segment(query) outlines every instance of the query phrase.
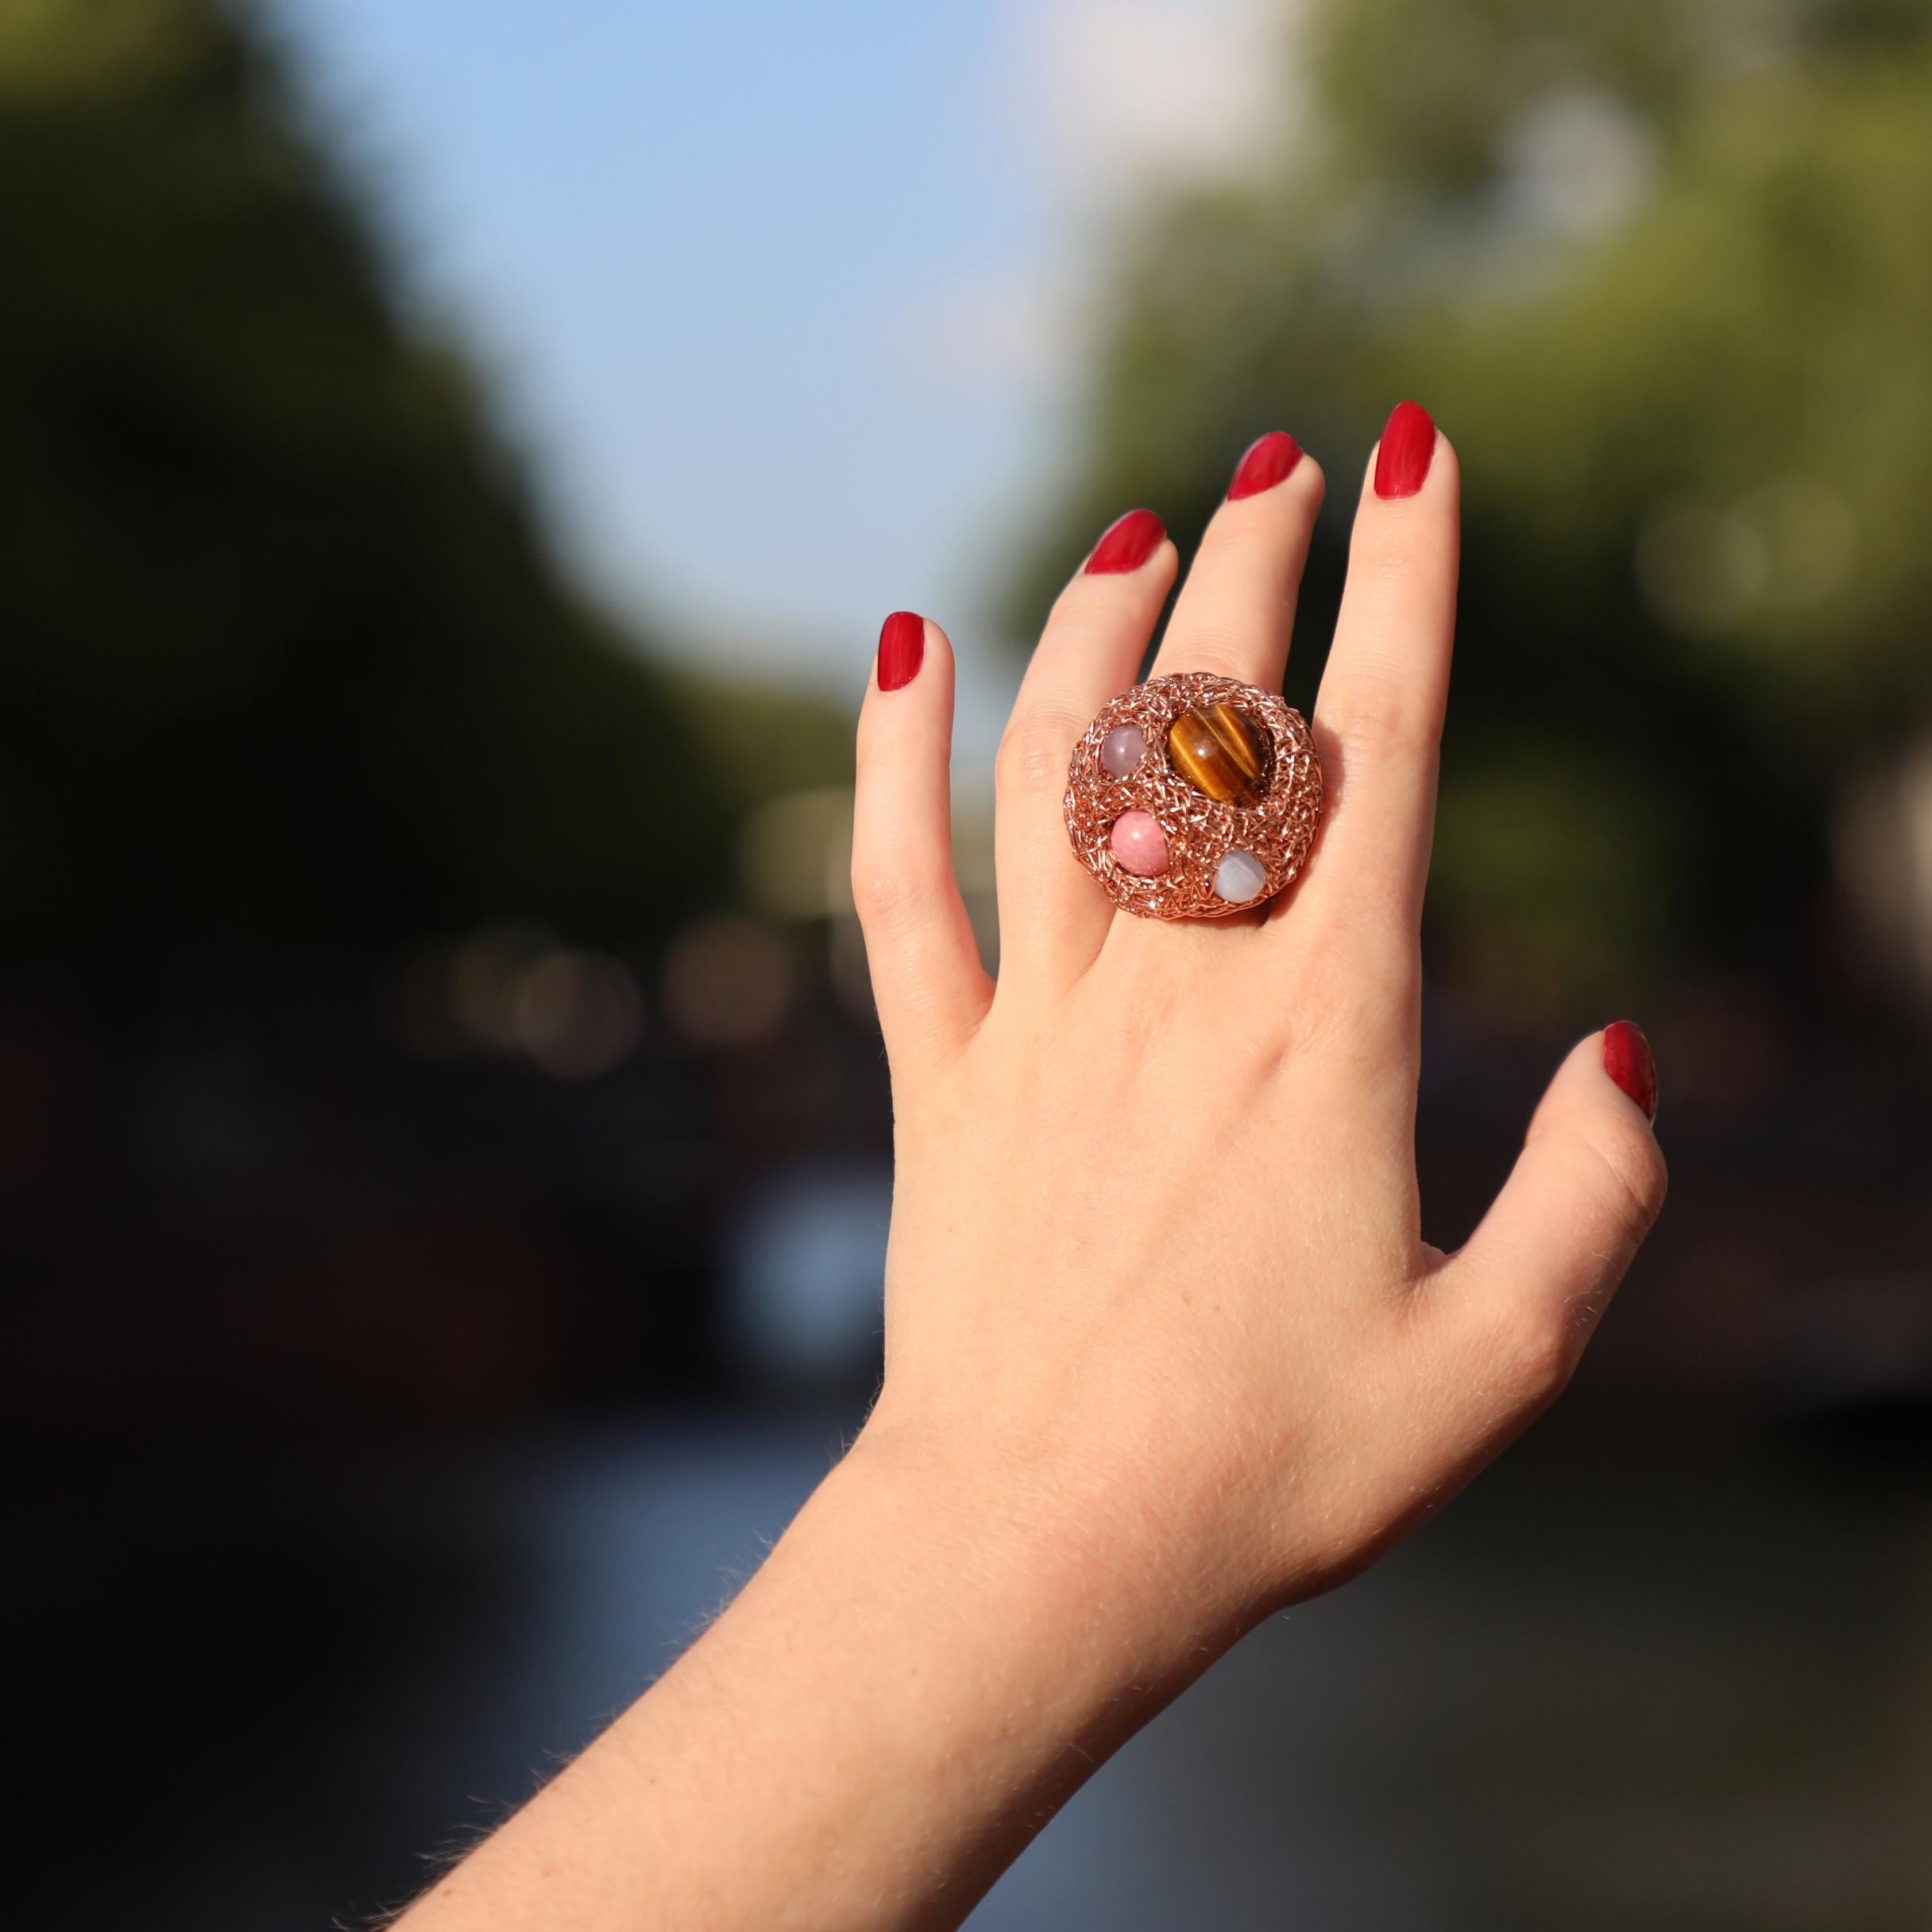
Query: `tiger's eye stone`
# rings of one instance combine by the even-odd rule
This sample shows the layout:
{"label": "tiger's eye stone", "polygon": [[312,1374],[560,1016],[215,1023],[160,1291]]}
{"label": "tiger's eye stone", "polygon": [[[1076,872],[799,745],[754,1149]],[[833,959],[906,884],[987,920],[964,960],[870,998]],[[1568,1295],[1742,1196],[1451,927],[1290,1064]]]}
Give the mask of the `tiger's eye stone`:
{"label": "tiger's eye stone", "polygon": [[1188,709],[1175,719],[1168,732],[1169,755],[1175,770],[1196,789],[1218,802],[1250,807],[1260,801],[1265,791],[1265,744],[1262,732],[1248,717],[1227,704],[1219,703]]}

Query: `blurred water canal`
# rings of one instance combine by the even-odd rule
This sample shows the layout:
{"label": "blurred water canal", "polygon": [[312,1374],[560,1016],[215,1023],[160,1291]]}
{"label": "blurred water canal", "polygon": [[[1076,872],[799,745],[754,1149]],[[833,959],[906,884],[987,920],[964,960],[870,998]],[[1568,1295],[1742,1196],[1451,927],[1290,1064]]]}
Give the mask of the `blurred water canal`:
{"label": "blurred water canal", "polygon": [[[1588,1401],[1551,1418],[1450,1512],[1366,1579],[1269,1625],[1101,1772],[980,1909],[977,1927],[1416,1928],[1551,1926],[1905,1928],[1932,1922],[1932,1509],[1921,1418],[1779,1429]],[[71,1498],[76,1514],[41,1525],[50,1545],[28,1608],[56,1709],[83,1683],[116,1718],[83,1756],[137,1766],[143,1801],[126,1831],[75,1849],[48,1925],[354,1923],[420,1883],[422,1854],[482,1829],[661,1671],[752,1566],[835,1455],[853,1416],[829,1408],[778,1420],[715,1412],[648,1426],[377,1455],[347,1442],[289,1462],[152,1469],[153,1493]],[[114,1549],[75,1589],[71,1537],[90,1505],[114,1517]],[[203,1687],[191,1733],[167,1724],[184,1682]],[[175,1522],[168,1547],[140,1548],[142,1520]]]}

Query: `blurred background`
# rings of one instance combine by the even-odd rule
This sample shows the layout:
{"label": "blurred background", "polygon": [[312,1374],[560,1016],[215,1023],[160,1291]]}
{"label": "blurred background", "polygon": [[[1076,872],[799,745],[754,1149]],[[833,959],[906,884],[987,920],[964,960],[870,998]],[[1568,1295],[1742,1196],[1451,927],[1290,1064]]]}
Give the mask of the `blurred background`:
{"label": "blurred background", "polygon": [[1254,435],[1291,428],[1331,478],[1289,687],[1308,706],[1335,608],[1355,481],[1387,408],[1414,394],[1458,444],[1468,549],[1426,949],[1430,976],[1420,1151],[1431,1238],[1458,1242],[1506,1169],[1540,1085],[1575,1034],[1628,1012],[1656,1044],[1673,1200],[1567,1401],[1469,1495],[1364,1582],[1266,1628],[1103,1772],[981,1908],[985,1927],[1909,1927],[1932,1911],[1932,8],[1920,0],[1084,0],[485,7],[419,0],[0,0],[0,1246],[25,1884],[15,1922],[67,1927],[367,1923],[515,1802],[661,1670],[765,1548],[861,1420],[875,1376],[889,1176],[887,1078],[844,886],[852,717],[886,610],[940,616],[961,656],[958,861],[990,959],[989,755],[1049,597],[1114,514],[1146,502],[1188,548]]}

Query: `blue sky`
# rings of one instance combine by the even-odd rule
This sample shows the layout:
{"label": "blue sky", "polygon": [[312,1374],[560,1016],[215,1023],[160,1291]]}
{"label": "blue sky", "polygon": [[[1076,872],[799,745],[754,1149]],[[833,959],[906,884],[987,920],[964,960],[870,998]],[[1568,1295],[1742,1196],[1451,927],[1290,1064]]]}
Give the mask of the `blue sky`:
{"label": "blue sky", "polygon": [[667,643],[739,667],[855,693],[883,612],[902,605],[939,616],[987,672],[987,703],[1009,682],[1010,659],[982,628],[1006,545],[1050,489],[1078,391],[1082,303],[1109,209],[1145,172],[1214,164],[1230,149],[1254,93],[1256,0],[848,0],[812,8],[771,0],[675,6],[614,0],[483,6],[466,0],[258,0],[288,37],[352,168],[377,190],[415,288],[477,349],[515,433],[536,462],[559,541],[589,585]]}

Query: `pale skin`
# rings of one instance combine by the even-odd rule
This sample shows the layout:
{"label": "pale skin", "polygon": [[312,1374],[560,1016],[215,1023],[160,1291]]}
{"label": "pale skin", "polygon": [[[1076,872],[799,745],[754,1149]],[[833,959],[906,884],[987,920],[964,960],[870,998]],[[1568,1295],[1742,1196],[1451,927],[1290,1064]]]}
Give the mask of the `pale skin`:
{"label": "pale skin", "polygon": [[[1556,1071],[1508,1183],[1466,1246],[1447,1255],[1424,1242],[1413,1148],[1421,993],[1418,937],[1455,620],[1458,464],[1439,436],[1418,490],[1385,500],[1364,480],[1343,609],[1314,717],[1327,818],[1303,878],[1265,914],[1180,925],[1118,914],[1070,853],[1060,810],[1071,748],[1099,706],[1134,682],[1179,561],[1165,539],[1134,570],[1073,577],[1056,603],[1020,691],[996,768],[1001,962],[996,985],[977,956],[949,857],[952,647],[929,621],[916,674],[891,690],[872,678],[860,722],[853,878],[893,1078],[897,1168],[886,1289],[886,1375],[871,1420],[736,1600],[651,1690],[404,1917],[410,1930],[951,1927],[1100,1761],[1262,1618],[1355,1574],[1457,1490],[1559,1394],[1664,1196],[1664,1165],[1646,1111],[1607,1071],[1604,1035],[1583,1039]],[[1223,505],[1204,535],[1153,669],[1209,670],[1277,689],[1323,477],[1306,457],[1273,487]]]}

